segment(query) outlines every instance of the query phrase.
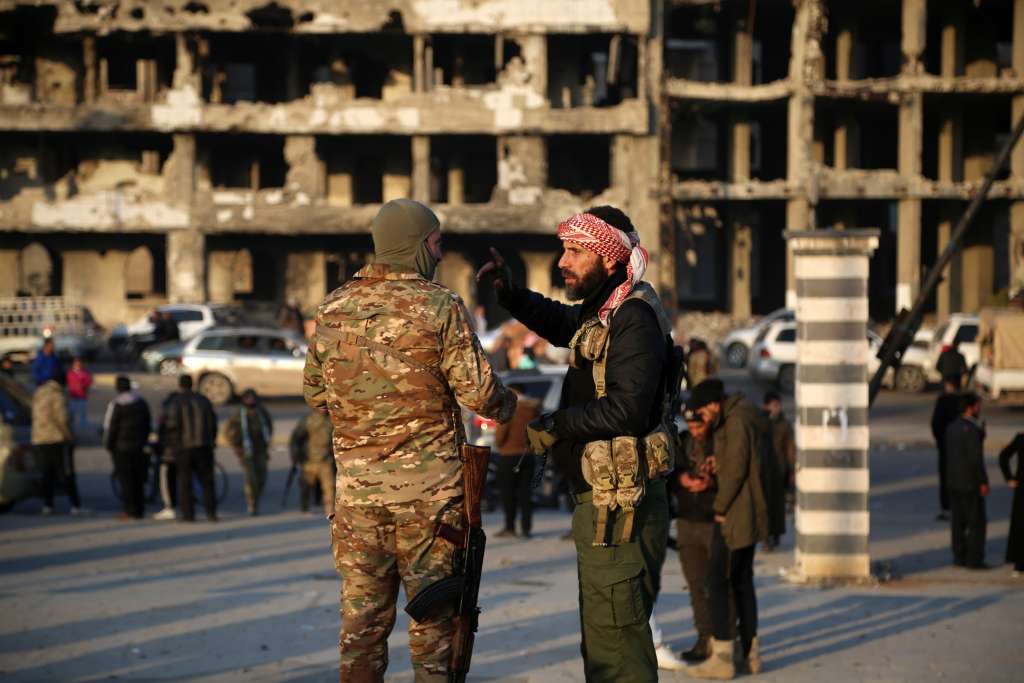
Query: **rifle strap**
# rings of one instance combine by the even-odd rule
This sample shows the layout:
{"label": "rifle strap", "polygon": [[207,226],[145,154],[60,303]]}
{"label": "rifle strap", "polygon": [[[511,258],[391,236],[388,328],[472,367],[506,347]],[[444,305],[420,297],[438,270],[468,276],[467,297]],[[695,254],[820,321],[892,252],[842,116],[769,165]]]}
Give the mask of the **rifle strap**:
{"label": "rifle strap", "polygon": [[624,524],[621,537],[621,542],[628,543],[631,538],[633,529],[635,514],[635,510],[632,509],[625,511]]}
{"label": "rifle strap", "polygon": [[597,517],[595,533],[595,537],[593,543],[594,546],[602,547],[608,545],[607,540],[607,534],[609,511],[609,507],[606,505],[597,506]]}

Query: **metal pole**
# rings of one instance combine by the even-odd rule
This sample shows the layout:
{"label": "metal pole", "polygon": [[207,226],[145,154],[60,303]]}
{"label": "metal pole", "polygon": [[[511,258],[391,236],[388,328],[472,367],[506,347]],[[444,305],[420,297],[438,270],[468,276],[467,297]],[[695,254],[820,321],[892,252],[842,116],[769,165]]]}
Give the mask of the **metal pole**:
{"label": "metal pole", "polygon": [[898,365],[921,323],[926,302],[942,279],[942,273],[960,247],[960,243],[988,195],[997,175],[1006,164],[1013,149],[1024,133],[1024,117],[1021,117],[992,167],[986,176],[982,185],[959,220],[943,252],[928,274],[911,309],[900,312],[878,355],[881,362],[869,385],[869,405],[873,403],[881,388],[882,381],[888,368]]}

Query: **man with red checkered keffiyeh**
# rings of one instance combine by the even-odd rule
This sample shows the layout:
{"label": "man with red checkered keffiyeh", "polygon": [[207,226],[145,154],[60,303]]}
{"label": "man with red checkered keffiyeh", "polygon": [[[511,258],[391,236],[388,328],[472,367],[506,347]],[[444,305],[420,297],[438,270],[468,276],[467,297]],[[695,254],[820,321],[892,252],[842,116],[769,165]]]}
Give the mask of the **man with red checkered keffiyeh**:
{"label": "man with red checkered keffiyeh", "polygon": [[[665,479],[650,480],[633,516],[631,533],[621,508],[608,519],[610,546],[595,545],[596,514],[591,488],[582,475],[581,457],[585,443],[622,436],[643,437],[658,427],[663,415],[666,370],[671,344],[668,319],[652,287],[642,279],[649,258],[630,219],[619,209],[602,205],[565,219],[557,230],[564,247],[559,266],[571,305],[550,300],[515,283],[500,254],[492,248],[492,259],[478,272],[477,281],[494,284],[500,304],[529,328],[556,346],[574,347],[573,362],[566,375],[559,409],[531,423],[529,435],[534,448],[547,450],[568,481],[574,500],[573,533],[578,555],[583,659],[588,682],[657,681],[657,661],[648,622],[658,590],[669,522]],[[604,396],[598,397],[592,363],[594,349],[602,349],[607,335]]]}

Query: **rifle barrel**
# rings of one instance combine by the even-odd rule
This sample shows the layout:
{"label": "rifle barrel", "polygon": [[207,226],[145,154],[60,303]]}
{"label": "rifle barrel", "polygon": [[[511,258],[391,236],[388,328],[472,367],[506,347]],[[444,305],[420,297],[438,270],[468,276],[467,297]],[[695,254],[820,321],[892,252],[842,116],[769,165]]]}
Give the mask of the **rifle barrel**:
{"label": "rifle barrel", "polygon": [[976,215],[985,201],[998,174],[1006,164],[1014,148],[1024,133],[1024,115],[1018,121],[1010,137],[1004,145],[998,157],[986,176],[982,185],[957,223],[944,250],[929,272],[912,307],[904,319],[904,323],[890,331],[890,335],[898,334],[897,343],[883,345],[884,354],[880,357],[880,365],[869,383],[869,406],[872,405],[880,390],[883,378],[888,368],[894,365],[897,358],[901,358],[920,326],[927,300],[941,281],[943,272],[959,249],[962,240]]}

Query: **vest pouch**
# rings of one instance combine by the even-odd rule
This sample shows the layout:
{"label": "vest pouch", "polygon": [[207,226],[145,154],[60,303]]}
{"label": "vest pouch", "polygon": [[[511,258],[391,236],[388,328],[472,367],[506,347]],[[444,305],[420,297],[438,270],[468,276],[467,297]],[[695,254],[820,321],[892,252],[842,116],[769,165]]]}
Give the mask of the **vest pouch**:
{"label": "vest pouch", "polygon": [[648,480],[654,480],[666,476],[672,471],[675,460],[675,444],[663,424],[658,427],[644,438],[644,451],[647,476]]}
{"label": "vest pouch", "polygon": [[581,461],[581,468],[584,480],[591,486],[593,494],[593,503],[595,507],[605,506],[614,509],[615,505],[616,472],[612,456],[612,441],[604,440],[590,441],[585,444]]}
{"label": "vest pouch", "polygon": [[616,503],[625,510],[634,510],[644,496],[644,478],[641,466],[641,457],[638,440],[634,437],[628,436],[614,437],[611,443],[611,453],[616,475],[617,488],[615,493]]}
{"label": "vest pouch", "polygon": [[570,342],[570,364],[577,369],[581,366],[581,360],[594,361],[598,360],[605,350],[608,334],[608,328],[601,324],[597,318],[592,318],[583,324]]}

